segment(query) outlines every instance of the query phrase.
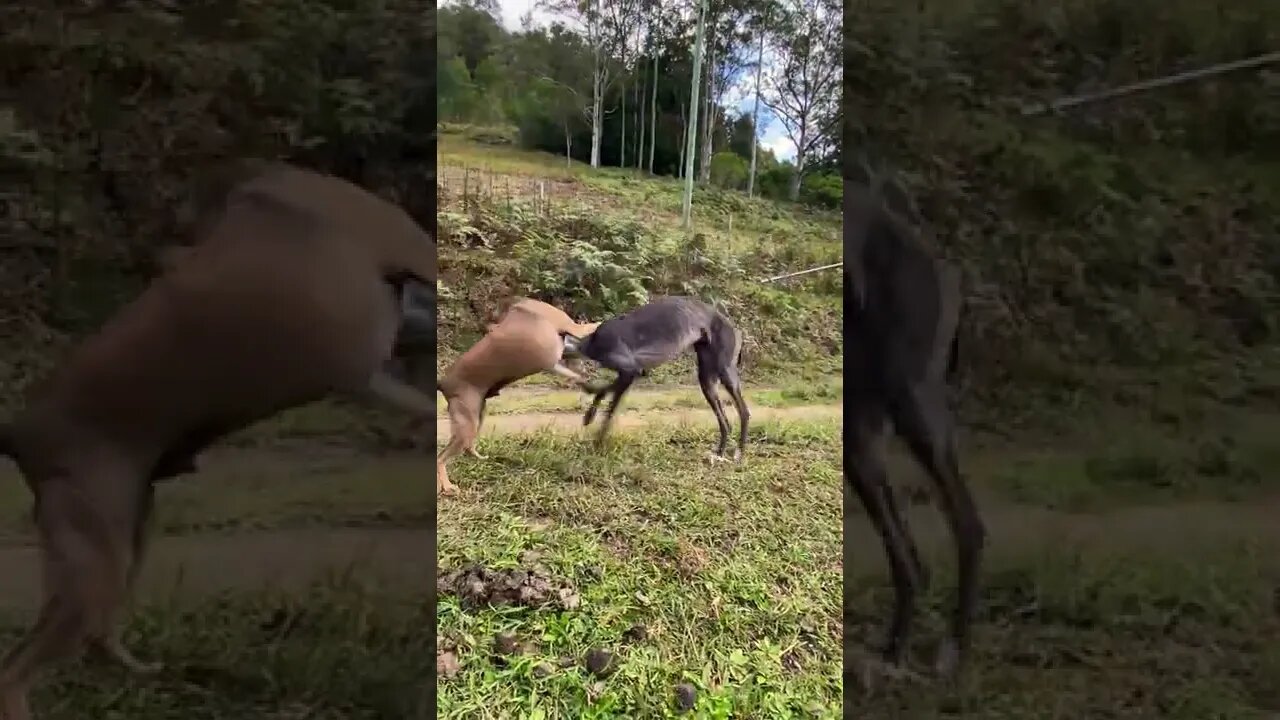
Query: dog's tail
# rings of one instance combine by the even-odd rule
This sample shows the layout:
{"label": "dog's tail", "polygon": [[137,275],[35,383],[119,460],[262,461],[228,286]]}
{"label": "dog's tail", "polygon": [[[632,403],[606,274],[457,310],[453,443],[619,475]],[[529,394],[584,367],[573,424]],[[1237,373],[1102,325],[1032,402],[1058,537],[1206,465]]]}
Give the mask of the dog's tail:
{"label": "dog's tail", "polygon": [[732,352],[729,358],[734,368],[740,369],[740,365],[744,339],[741,331],[733,324],[731,320],[720,312],[716,312],[712,319],[708,334],[715,339],[720,347],[719,352],[731,348]]}
{"label": "dog's tail", "polygon": [[954,383],[958,375],[960,356],[959,358],[960,346],[960,333],[958,328],[953,337],[950,345],[946,375],[948,381]]}
{"label": "dog's tail", "polygon": [[731,325],[733,331],[735,343],[734,348],[734,367],[740,369],[741,360],[744,341],[743,335],[740,329]]}

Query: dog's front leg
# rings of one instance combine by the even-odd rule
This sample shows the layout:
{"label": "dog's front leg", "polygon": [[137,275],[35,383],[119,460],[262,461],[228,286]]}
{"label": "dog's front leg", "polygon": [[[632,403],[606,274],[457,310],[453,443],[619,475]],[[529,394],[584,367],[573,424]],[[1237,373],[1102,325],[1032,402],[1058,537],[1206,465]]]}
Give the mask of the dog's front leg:
{"label": "dog's front leg", "polygon": [[583,419],[583,427],[589,426],[593,421],[605,396],[609,394],[613,389],[616,383],[617,382],[600,385],[595,385],[583,384],[583,390],[594,395],[591,405],[585,413]]}

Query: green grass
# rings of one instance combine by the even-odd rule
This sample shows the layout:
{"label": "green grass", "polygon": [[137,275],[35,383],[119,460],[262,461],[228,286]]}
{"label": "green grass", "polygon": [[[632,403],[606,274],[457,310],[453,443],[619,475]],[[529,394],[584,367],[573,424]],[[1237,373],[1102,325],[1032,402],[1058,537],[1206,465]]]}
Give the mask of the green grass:
{"label": "green grass", "polygon": [[[230,594],[199,602],[148,607],[135,614],[126,640],[141,657],[162,659],[167,667],[155,677],[137,678],[114,666],[87,662],[64,665],[37,688],[32,701],[41,718],[56,720],[80,718],[171,720],[271,720],[302,717],[330,720],[427,720],[432,655],[426,604],[398,592],[395,598],[348,580],[334,579],[302,595]],[[11,630],[0,638],[6,648],[17,638]]]}
{"label": "green grass", "polygon": [[[373,414],[364,429],[335,409],[286,416],[239,438],[245,447],[221,450],[204,460],[205,473],[161,486],[158,508],[161,537],[150,566],[172,569],[175,556],[219,558],[216,565],[186,567],[212,585],[241,572],[261,583],[247,568],[269,551],[319,572],[322,579],[273,588],[178,592],[174,577],[146,581],[126,638],[140,655],[169,665],[158,678],[135,679],[112,667],[74,663],[49,676],[36,693],[37,708],[50,718],[425,718],[425,684],[442,654],[457,659],[457,672],[439,680],[439,718],[642,718],[674,715],[676,685],[695,687],[697,706],[683,717],[839,717],[840,692],[847,689],[860,718],[1113,718],[1271,720],[1280,712],[1280,615],[1275,604],[1280,581],[1280,471],[1274,414],[1228,410],[1207,412],[1199,421],[1157,426],[1116,415],[1094,417],[1057,437],[1008,439],[971,432],[963,442],[963,466],[979,497],[990,534],[971,669],[957,689],[937,682],[899,681],[864,690],[857,675],[842,676],[838,612],[842,587],[849,586],[848,642],[855,658],[880,639],[891,596],[881,545],[852,504],[847,535],[840,528],[839,421],[756,422],[746,465],[709,466],[702,458],[716,436],[709,413],[686,426],[665,425],[652,412],[698,396],[688,387],[664,389],[638,402],[657,422],[617,433],[601,455],[579,433],[483,435],[484,461],[464,455],[450,469],[463,494],[440,502],[438,529],[440,571],[477,565],[499,572],[533,570],[577,602],[473,607],[443,594],[436,614],[438,649],[432,649],[425,600],[430,460],[423,451],[372,455],[376,441],[402,440],[396,421]],[[912,663],[923,672],[943,631],[955,572],[947,530],[935,508],[920,504],[910,514],[934,580],[922,599]],[[26,533],[27,492],[7,468],[0,489],[3,534]],[[382,560],[354,564],[331,544],[399,534],[417,532]],[[7,646],[29,619],[28,611],[6,610],[0,618],[0,646]],[[503,395],[512,410],[556,410],[541,393]],[[614,672],[597,679],[583,665],[595,648],[614,652]],[[895,449],[890,472],[899,483],[921,484],[919,472]],[[522,644],[519,655],[494,653],[500,633]],[[240,554],[204,551],[230,543]],[[276,535],[305,539],[273,545]],[[4,599],[26,591],[8,584]]]}
{"label": "green grass", "polygon": [[[957,689],[935,682],[882,684],[867,691],[854,678],[846,682],[861,717],[990,719],[1021,718],[1218,718],[1272,720],[1280,710],[1274,679],[1280,671],[1280,525],[1280,458],[1275,451],[1276,416],[1238,411],[1211,417],[1204,426],[1156,429],[1116,415],[1077,426],[1073,433],[1040,442],[970,436],[963,445],[963,467],[977,495],[989,532],[980,611],[970,672]],[[855,503],[845,505],[856,518],[847,532],[845,558],[850,605],[846,619],[852,649],[862,655],[882,638],[892,596],[879,543]],[[915,669],[924,673],[944,629],[956,576],[949,534],[936,508],[913,507],[911,524],[934,579],[924,598],[914,648]],[[899,482],[925,483],[901,453],[891,457],[891,472]]]}
{"label": "green grass", "polygon": [[[486,414],[493,416],[536,412],[541,413],[558,412],[581,413],[590,397],[575,389],[563,389],[549,383],[529,383],[527,387],[504,391],[498,400],[490,401]],[[840,404],[842,393],[842,379],[827,382],[787,387],[744,388],[744,395],[750,406],[782,408],[818,404]],[[628,393],[625,402],[625,408],[652,411],[682,408],[705,408],[708,404],[697,386],[651,386]],[[439,411],[439,417],[447,418],[443,406]],[[728,395],[721,390],[721,396],[728,404]]]}
{"label": "green grass", "polygon": [[[1273,414],[1238,410],[1218,413],[1192,426],[1176,428],[1131,424],[1125,428],[1114,418],[1095,428],[1078,433],[1068,444],[1046,451],[1025,451],[1011,456],[1006,447],[998,450],[998,460],[990,464],[988,485],[1010,500],[1032,505],[1074,511],[1101,511],[1115,506],[1201,500],[1244,501],[1259,497],[1280,495],[1280,449],[1274,441],[1280,431],[1280,418]],[[981,453],[975,460],[984,462]]]}
{"label": "green grass", "polygon": [[[1155,547],[1128,548],[1110,538],[1056,545],[1033,543],[1030,548],[1008,552],[988,566],[982,622],[978,625],[970,671],[957,689],[937,683],[901,683],[865,690],[850,680],[853,702],[862,717],[1010,719],[1017,718],[1145,718],[1270,720],[1280,708],[1274,680],[1280,670],[1280,627],[1271,597],[1280,573],[1274,546],[1229,536],[1191,546],[1171,541],[1177,553]],[[863,579],[854,591],[850,628],[855,647],[880,638],[889,599],[881,576]],[[919,655],[925,660],[942,627],[943,594],[934,591],[926,601]],[[1172,537],[1176,529],[1153,530]]]}
{"label": "green grass", "polygon": [[[581,452],[582,439],[550,433],[494,438],[484,444],[485,461],[461,460],[450,470],[463,495],[440,502],[438,539],[440,570],[475,564],[497,569],[540,565],[575,588],[581,599],[577,609],[489,607],[466,609],[450,595],[440,598],[438,628],[441,648],[457,654],[461,671],[439,684],[439,718],[580,718],[665,717],[673,714],[675,686],[686,682],[698,689],[695,717],[838,717],[841,691],[838,611],[840,546],[838,423],[759,424],[745,466],[709,466],[703,459],[713,437],[706,427],[649,427],[642,433],[618,433],[603,456]],[[583,669],[582,658],[598,647],[616,653],[617,669],[602,681]],[[490,647],[499,632],[511,632],[531,649],[515,659],[495,663]],[[648,629],[644,639],[626,638],[636,624]],[[543,678],[535,668],[544,664],[552,670]]]}
{"label": "green grass", "polygon": [[[157,503],[157,530],[128,620],[126,641],[142,658],[161,660],[167,667],[155,677],[137,678],[110,664],[90,661],[64,663],[40,682],[32,699],[41,719],[73,720],[81,718],[203,720],[225,719],[426,720],[429,716],[429,686],[434,655],[427,591],[432,466],[426,453],[386,458],[311,443],[305,446],[219,450],[202,459],[203,473],[160,485]],[[34,557],[22,553],[11,540],[0,546],[0,572],[6,579],[0,603],[0,648],[7,649],[31,620],[36,600]],[[8,465],[0,466],[0,535],[29,542],[29,494]]]}

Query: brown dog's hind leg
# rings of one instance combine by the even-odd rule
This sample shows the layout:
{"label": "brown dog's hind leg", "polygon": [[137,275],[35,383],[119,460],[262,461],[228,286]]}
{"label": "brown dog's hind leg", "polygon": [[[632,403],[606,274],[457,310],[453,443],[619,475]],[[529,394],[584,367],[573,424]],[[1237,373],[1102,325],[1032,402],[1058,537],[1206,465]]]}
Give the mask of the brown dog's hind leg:
{"label": "brown dog's hind leg", "polygon": [[[123,643],[121,634],[122,628],[118,615],[124,608],[123,603],[117,607],[116,617],[108,617],[105,635],[90,639],[91,647],[132,672],[141,675],[156,674],[164,668],[161,662],[143,662],[132,654]],[[140,492],[137,502],[137,512],[134,523],[131,552],[126,572],[126,593],[131,593],[145,554],[147,544],[149,540],[150,518],[154,504],[154,484],[149,483]]]}
{"label": "brown dog's hind leg", "polygon": [[93,486],[103,492],[90,495],[82,491],[85,484],[65,477],[44,482],[38,489],[36,519],[41,538],[45,599],[36,624],[0,664],[0,707],[4,712],[4,720],[31,720],[27,699],[29,689],[39,674],[57,662],[81,653],[86,644],[120,643],[108,640],[116,631],[114,624],[126,598],[130,565],[130,537],[136,509],[132,502],[111,493],[128,491],[130,486],[108,481]]}
{"label": "brown dog's hind leg", "polygon": [[[483,424],[487,403],[487,397],[481,399],[477,422],[476,433],[478,437],[479,430]],[[475,447],[475,440],[471,444],[467,449],[467,452],[477,459],[483,460],[487,460],[487,456],[480,454]]]}
{"label": "brown dog's hind leg", "polygon": [[440,494],[451,494],[457,489],[448,479],[447,462],[472,447],[478,434],[478,419],[469,404],[458,398],[449,398],[447,409],[450,422],[450,437],[448,443],[440,451],[437,457],[437,489]]}

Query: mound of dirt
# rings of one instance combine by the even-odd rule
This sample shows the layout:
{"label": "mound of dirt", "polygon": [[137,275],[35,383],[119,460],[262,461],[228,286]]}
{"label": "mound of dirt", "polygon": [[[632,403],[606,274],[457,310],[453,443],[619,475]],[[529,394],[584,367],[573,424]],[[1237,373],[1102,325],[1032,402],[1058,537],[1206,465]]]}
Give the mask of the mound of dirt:
{"label": "mound of dirt", "polygon": [[522,569],[518,568],[495,570],[478,565],[474,565],[442,573],[437,579],[437,591],[440,596],[450,595],[458,597],[463,607],[514,605],[530,607],[556,606],[565,610],[575,610],[581,602],[576,588],[567,580],[555,578],[544,568]]}

